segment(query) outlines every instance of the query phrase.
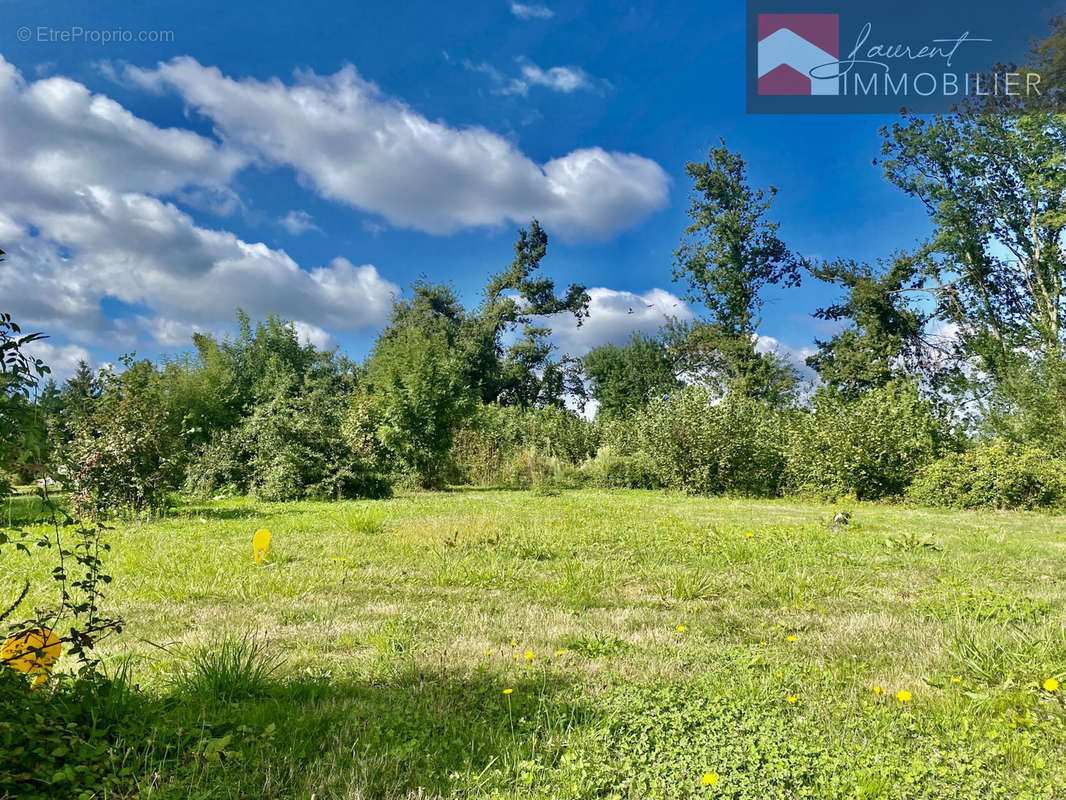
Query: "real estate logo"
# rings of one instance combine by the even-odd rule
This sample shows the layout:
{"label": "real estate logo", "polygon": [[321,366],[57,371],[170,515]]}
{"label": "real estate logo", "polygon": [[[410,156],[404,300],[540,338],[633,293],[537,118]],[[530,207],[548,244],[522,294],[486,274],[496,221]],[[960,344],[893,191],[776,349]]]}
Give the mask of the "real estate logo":
{"label": "real estate logo", "polygon": [[838,95],[840,90],[840,78],[834,74],[830,77],[816,77],[817,68],[837,63],[840,57],[839,32],[839,14],[758,14],[757,47],[758,95]]}

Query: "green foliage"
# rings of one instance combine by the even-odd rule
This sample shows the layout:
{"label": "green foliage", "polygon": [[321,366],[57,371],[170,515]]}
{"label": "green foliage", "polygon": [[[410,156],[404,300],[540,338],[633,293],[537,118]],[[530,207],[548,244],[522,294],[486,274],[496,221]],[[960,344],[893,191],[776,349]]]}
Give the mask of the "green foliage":
{"label": "green foliage", "polygon": [[667,395],[679,386],[667,348],[660,340],[635,332],[624,346],[606,345],[592,349],[583,359],[585,373],[591,384],[591,395],[599,404],[597,414],[605,416],[623,416],[643,408],[649,401]]}
{"label": "green foliage", "polygon": [[835,322],[846,321],[851,324],[828,341],[816,341],[818,352],[805,360],[831,390],[852,393],[885,386],[889,382],[917,373],[923,354],[922,332],[928,316],[908,307],[905,298],[905,289],[915,286],[917,266],[912,258],[900,256],[877,273],[867,264],[859,264],[853,261],[838,261],[811,268],[811,274],[818,279],[841,285],[847,293],[843,301],[815,312],[817,318]]}
{"label": "green foliage", "polygon": [[594,458],[588,460],[581,467],[581,471],[588,484],[597,488],[612,489],[661,489],[662,484],[657,471],[655,461],[645,451],[637,451],[630,454],[619,453],[610,445],[604,445],[597,452]]}
{"label": "green foliage", "polygon": [[663,334],[676,374],[684,375],[709,388],[720,398],[730,394],[779,407],[785,407],[795,402],[799,381],[798,373],[785,357],[774,351],[759,351],[756,347],[757,340],[754,334],[739,335],[718,324],[701,321],[681,322],[674,320],[665,326]]}
{"label": "green foliage", "polygon": [[92,412],[73,418],[73,438],[62,454],[72,491],[71,499],[77,509],[89,514],[101,514],[111,510],[129,510],[160,509],[166,505],[167,495],[179,485],[184,469],[184,441],[168,413],[159,374],[150,362],[127,359],[125,371],[117,375],[107,370],[101,374],[103,393]]}
{"label": "green foliage", "polygon": [[1020,415],[1034,420],[1047,413],[1045,425],[1053,421],[1059,431],[1066,431],[1066,316],[1066,260],[1063,256],[1063,234],[1066,227],[1066,163],[1062,155],[1066,142],[1066,120],[1059,114],[1033,113],[991,114],[973,113],[923,119],[914,117],[884,130],[883,167],[887,178],[926,206],[934,227],[932,237],[917,254],[923,264],[921,285],[933,302],[935,319],[953,327],[957,335],[946,344],[954,361],[955,392],[977,396],[992,417]]}
{"label": "green foliage", "polygon": [[777,234],[778,224],[766,219],[777,190],[752,189],[748,184],[746,163],[739,154],[729,151],[723,142],[721,146],[711,149],[705,163],[688,162],[686,172],[693,182],[689,215],[691,222],[685,231],[685,237],[675,254],[674,279],[685,279],[689,285],[688,300],[705,305],[711,316],[711,321],[736,338],[751,334],[757,326],[757,315],[761,306],[760,291],[767,285],[782,284],[788,287],[799,285],[801,260],[792,253]]}
{"label": "green foliage", "polygon": [[579,465],[597,448],[598,436],[595,426],[571,412],[556,408],[524,409],[493,404],[478,406],[466,424],[457,432],[451,455],[451,482],[460,484],[509,486],[528,488],[539,475],[554,474]]}
{"label": "green foliage", "polygon": [[443,336],[417,328],[389,328],[379,339],[369,360],[368,373],[371,389],[380,417],[377,434],[384,447],[392,453],[403,472],[416,485],[423,488],[443,487],[451,447],[455,433],[472,410],[471,390],[464,379],[463,366]]}
{"label": "green foliage", "polygon": [[143,708],[134,701],[126,675],[111,680],[100,676],[61,683],[51,692],[30,691],[24,677],[10,670],[0,668],[0,776],[0,796],[28,800],[51,800],[58,797],[86,800],[123,791],[132,783],[133,768],[121,765],[117,740],[124,735],[135,741],[147,734],[148,720],[140,714]]}
{"label": "green foliage", "polygon": [[928,465],[919,472],[908,493],[909,500],[926,505],[959,508],[1046,508],[1061,507],[1066,501],[1066,461],[1060,456],[1038,447],[1011,444],[1003,439],[976,445],[961,453],[951,454]]}
{"label": "green foliage", "polygon": [[51,371],[38,359],[31,358],[24,351],[25,347],[44,337],[40,334],[24,334],[8,313],[0,313],[0,499],[8,494],[11,488],[5,476],[35,465],[39,467],[46,460],[48,448],[44,418],[34,401],[40,378]]}
{"label": "green foliage", "polygon": [[820,389],[813,398],[813,411],[796,417],[788,444],[788,485],[799,491],[830,497],[853,496],[859,499],[876,499],[902,495],[917,471],[935,459],[947,445],[948,437],[944,424],[936,417],[929,402],[921,398],[916,386],[905,383],[893,383],[852,397],[829,389]]}
{"label": "green foliage", "polygon": [[654,465],[655,474],[664,487],[706,494],[718,493],[776,496],[779,492],[785,467],[784,448],[788,413],[747,397],[730,394],[720,401],[706,388],[691,386],[669,399],[652,403],[636,422],[635,450],[644,452]]}

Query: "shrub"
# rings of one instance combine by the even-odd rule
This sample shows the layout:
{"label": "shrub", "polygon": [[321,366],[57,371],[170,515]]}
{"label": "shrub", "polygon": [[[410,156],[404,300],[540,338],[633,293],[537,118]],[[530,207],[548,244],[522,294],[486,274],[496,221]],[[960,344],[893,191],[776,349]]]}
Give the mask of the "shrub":
{"label": "shrub", "polygon": [[1012,444],[1003,439],[980,444],[962,453],[949,455],[926,466],[918,475],[908,493],[909,500],[925,505],[958,508],[1032,509],[1062,506],[1066,501],[1066,460],[1037,447]]}
{"label": "shrub", "polygon": [[120,377],[107,376],[107,391],[98,409],[76,420],[73,438],[65,452],[66,470],[73,481],[71,500],[79,511],[98,515],[104,511],[155,509],[165,506],[168,493],[179,485],[184,465],[183,446],[179,431],[175,430],[159,395],[154,370],[146,361],[132,366]]}
{"label": "shrub", "polygon": [[451,482],[476,485],[503,485],[521,488],[530,486],[538,474],[569,472],[595,452],[598,436],[594,425],[570,411],[553,408],[523,410],[512,406],[484,405],[478,407],[469,421],[456,435],[451,454]]}
{"label": "shrub", "polygon": [[213,441],[202,448],[187,470],[185,485],[187,490],[200,494],[210,494],[220,491],[249,492],[261,499],[272,501],[306,498],[351,497],[380,497],[389,495],[391,487],[372,443],[367,443],[353,413],[346,409],[344,397],[323,387],[305,386],[304,392],[296,395],[281,394],[256,406],[250,416],[236,428],[219,433]]}
{"label": "shrub", "polygon": [[135,742],[144,740],[150,733],[141,705],[137,703],[125,675],[112,681],[99,675],[60,683],[51,692],[31,691],[24,676],[7,669],[0,669],[0,781],[0,797],[33,800],[111,796],[126,796],[128,774],[115,769],[115,762],[126,755],[117,744],[120,739]]}
{"label": "shrub", "polygon": [[788,449],[788,485],[795,490],[831,497],[852,495],[858,499],[874,499],[902,495],[918,470],[938,456],[948,442],[945,427],[936,417],[930,404],[921,398],[916,387],[908,383],[895,383],[851,397],[823,387],[814,395],[812,411],[797,418],[792,428]]}
{"label": "shrub", "polygon": [[621,454],[608,444],[598,450],[596,456],[582,464],[581,471],[589,484],[597,488],[616,489],[630,488],[637,489],[658,489],[663,487],[658,476],[653,459],[644,451],[638,451],[628,455]]}
{"label": "shrub", "polygon": [[368,367],[374,399],[380,418],[376,434],[410,480],[419,488],[438,488],[445,482],[450,450],[455,433],[472,410],[471,392],[464,379],[463,364],[444,336],[414,328],[400,328],[380,337],[370,358]]}
{"label": "shrub", "polygon": [[635,420],[636,429],[631,437],[635,448],[648,453],[658,481],[665,487],[706,494],[722,493],[770,496],[778,494],[785,466],[784,453],[786,413],[762,402],[739,396],[728,396],[719,402],[714,394],[704,388],[691,386],[669,399],[655,402]]}

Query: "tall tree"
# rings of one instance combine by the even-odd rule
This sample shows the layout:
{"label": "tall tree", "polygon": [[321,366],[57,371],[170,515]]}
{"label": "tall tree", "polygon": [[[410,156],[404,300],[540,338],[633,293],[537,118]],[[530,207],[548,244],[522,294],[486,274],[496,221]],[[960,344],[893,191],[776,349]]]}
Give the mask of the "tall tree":
{"label": "tall tree", "polygon": [[1047,113],[1000,115],[981,113],[927,119],[913,118],[883,130],[883,165],[887,178],[925,205],[935,230],[917,256],[924,264],[920,289],[931,297],[936,318],[956,332],[953,351],[964,387],[982,404],[987,422],[1010,419],[1019,431],[1029,430],[1031,435],[1049,435],[1049,413],[1059,441],[1066,441],[1066,265],[1062,246],[1066,219],[1066,117]]}
{"label": "tall tree", "polygon": [[758,397],[777,397],[793,372],[772,355],[756,350],[763,290],[770,285],[799,286],[804,261],[788,248],[778,235],[778,224],[768,217],[777,188],[754,189],[748,183],[746,162],[740,155],[729,150],[723,143],[710,151],[706,162],[688,162],[686,172],[693,182],[688,214],[691,219],[674,259],[673,279],[688,283],[687,301],[703,305],[708,315],[692,325],[674,325],[671,338],[687,371],[708,376],[710,383]]}
{"label": "tall tree", "polygon": [[[475,378],[482,400],[529,407],[562,404],[565,392],[579,388],[569,359],[556,360],[551,357],[554,349],[547,341],[552,329],[534,321],[558,314],[573,313],[579,327],[589,314],[590,297],[584,285],[571,284],[564,295],[557,295],[554,280],[539,275],[541,263],[547,252],[548,235],[534,218],[527,229],[519,229],[514,248],[515,256],[508,267],[492,276],[484,289],[483,300],[472,319],[474,351],[480,358],[481,373]],[[504,346],[505,336],[521,329],[523,336],[508,348]]]}
{"label": "tall tree", "polygon": [[805,360],[829,388],[850,394],[884,386],[895,379],[917,373],[928,360],[928,349],[935,346],[922,337],[929,314],[908,305],[906,290],[914,287],[917,266],[912,258],[900,255],[888,265],[880,264],[876,269],[869,264],[840,260],[811,268],[811,274],[820,280],[839,285],[846,292],[840,302],[818,310],[815,317],[832,322],[845,322],[848,326],[828,340],[815,340],[819,351]]}

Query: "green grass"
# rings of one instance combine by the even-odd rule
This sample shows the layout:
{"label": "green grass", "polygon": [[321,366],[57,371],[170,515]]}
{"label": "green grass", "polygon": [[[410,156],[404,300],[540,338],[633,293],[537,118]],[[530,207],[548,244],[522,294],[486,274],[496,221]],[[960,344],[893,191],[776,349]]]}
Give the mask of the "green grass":
{"label": "green grass", "polygon": [[[106,608],[124,615],[128,629],[102,646],[109,665],[128,664],[144,726],[117,743],[111,757],[139,798],[703,798],[1052,798],[1066,796],[1066,714],[1061,695],[1039,687],[1050,676],[1066,679],[1066,518],[1035,514],[938,512],[858,504],[847,528],[830,526],[835,508],[801,503],[696,498],[653,492],[565,491],[558,495],[469,490],[365,502],[265,504],[240,499],[188,505],[152,522],[118,523],[108,535],[113,576]],[[252,564],[252,534],[264,526],[273,536],[266,564]],[[0,586],[11,586],[23,560],[3,554]],[[48,586],[43,562],[35,580]]]}

